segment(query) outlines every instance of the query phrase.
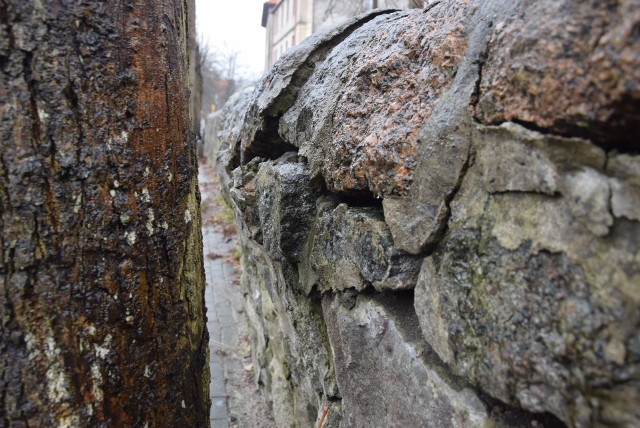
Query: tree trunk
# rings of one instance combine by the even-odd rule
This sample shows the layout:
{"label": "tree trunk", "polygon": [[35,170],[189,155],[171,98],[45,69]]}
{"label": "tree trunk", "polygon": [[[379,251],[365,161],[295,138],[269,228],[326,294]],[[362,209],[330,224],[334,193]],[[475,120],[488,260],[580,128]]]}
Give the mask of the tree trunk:
{"label": "tree trunk", "polygon": [[202,89],[202,76],[200,66],[199,50],[197,45],[196,36],[196,19],[195,0],[188,0],[188,22],[187,20],[188,29],[187,40],[188,44],[189,66],[189,86],[191,98],[190,108],[191,108],[192,127],[197,137],[201,139],[200,130],[201,109]]}
{"label": "tree trunk", "polygon": [[179,0],[68,1],[0,0],[0,356],[0,425],[8,427],[34,426],[195,427],[208,425],[208,335],[204,320],[204,292],[196,154],[189,110],[187,44],[187,3]]}

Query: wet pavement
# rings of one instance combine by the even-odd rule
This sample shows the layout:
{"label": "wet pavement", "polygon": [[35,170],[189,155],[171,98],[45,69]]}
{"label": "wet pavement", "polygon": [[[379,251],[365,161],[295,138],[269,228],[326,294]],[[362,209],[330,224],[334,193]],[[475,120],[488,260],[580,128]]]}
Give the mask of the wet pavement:
{"label": "wet pavement", "polygon": [[210,395],[212,402],[210,416],[212,428],[253,427],[265,427],[274,426],[266,401],[258,389],[250,356],[248,323],[243,307],[243,297],[239,283],[239,270],[236,237],[228,216],[224,216],[225,209],[214,173],[210,166],[201,163],[199,177],[202,200],[204,263],[207,286],[205,294],[210,340],[210,366],[211,374]]}

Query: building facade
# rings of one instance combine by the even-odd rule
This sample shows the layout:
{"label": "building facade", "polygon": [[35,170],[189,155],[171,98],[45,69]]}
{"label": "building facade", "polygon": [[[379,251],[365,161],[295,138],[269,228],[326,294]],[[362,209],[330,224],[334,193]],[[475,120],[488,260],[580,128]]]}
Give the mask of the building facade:
{"label": "building facade", "polygon": [[366,11],[378,8],[394,8],[401,9],[422,7],[423,0],[270,0],[263,3],[262,26],[266,28],[265,68],[269,68],[289,48],[298,44],[308,35],[337,24]]}
{"label": "building facade", "polygon": [[310,0],[271,0],[264,3],[262,19],[262,26],[266,28],[265,67],[268,68],[289,48],[297,44],[306,37],[312,33],[312,9],[314,1]]}

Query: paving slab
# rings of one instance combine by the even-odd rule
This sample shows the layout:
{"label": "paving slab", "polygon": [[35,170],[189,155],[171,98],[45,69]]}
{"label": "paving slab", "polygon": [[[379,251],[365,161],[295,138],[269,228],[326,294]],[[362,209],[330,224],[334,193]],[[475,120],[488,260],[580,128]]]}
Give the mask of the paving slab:
{"label": "paving slab", "polygon": [[233,256],[237,247],[236,235],[230,232],[230,227],[220,221],[224,207],[215,175],[208,165],[201,163],[199,177],[202,204],[204,269],[207,283],[205,294],[210,340],[210,368],[211,372],[210,397],[212,402],[210,414],[211,428],[253,427],[258,428],[275,427],[269,406],[259,390],[252,371],[244,368],[250,366],[250,352],[246,336],[249,326],[243,306],[243,299],[239,282],[239,269],[238,262]]}

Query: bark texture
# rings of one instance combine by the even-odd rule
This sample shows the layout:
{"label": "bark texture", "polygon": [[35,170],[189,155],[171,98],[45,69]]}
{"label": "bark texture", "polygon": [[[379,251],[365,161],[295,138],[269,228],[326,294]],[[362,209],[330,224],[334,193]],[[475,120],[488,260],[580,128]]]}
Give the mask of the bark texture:
{"label": "bark texture", "polygon": [[192,126],[197,137],[200,139],[202,91],[202,81],[200,49],[197,45],[196,36],[196,17],[195,0],[188,0],[188,32],[187,37],[189,61],[189,87],[191,99],[190,103]]}
{"label": "bark texture", "polygon": [[205,426],[208,422],[208,335],[204,321],[204,292],[196,154],[189,110],[187,43],[188,2],[174,0],[76,1],[49,1],[0,0],[0,244],[0,426],[138,426]]}

